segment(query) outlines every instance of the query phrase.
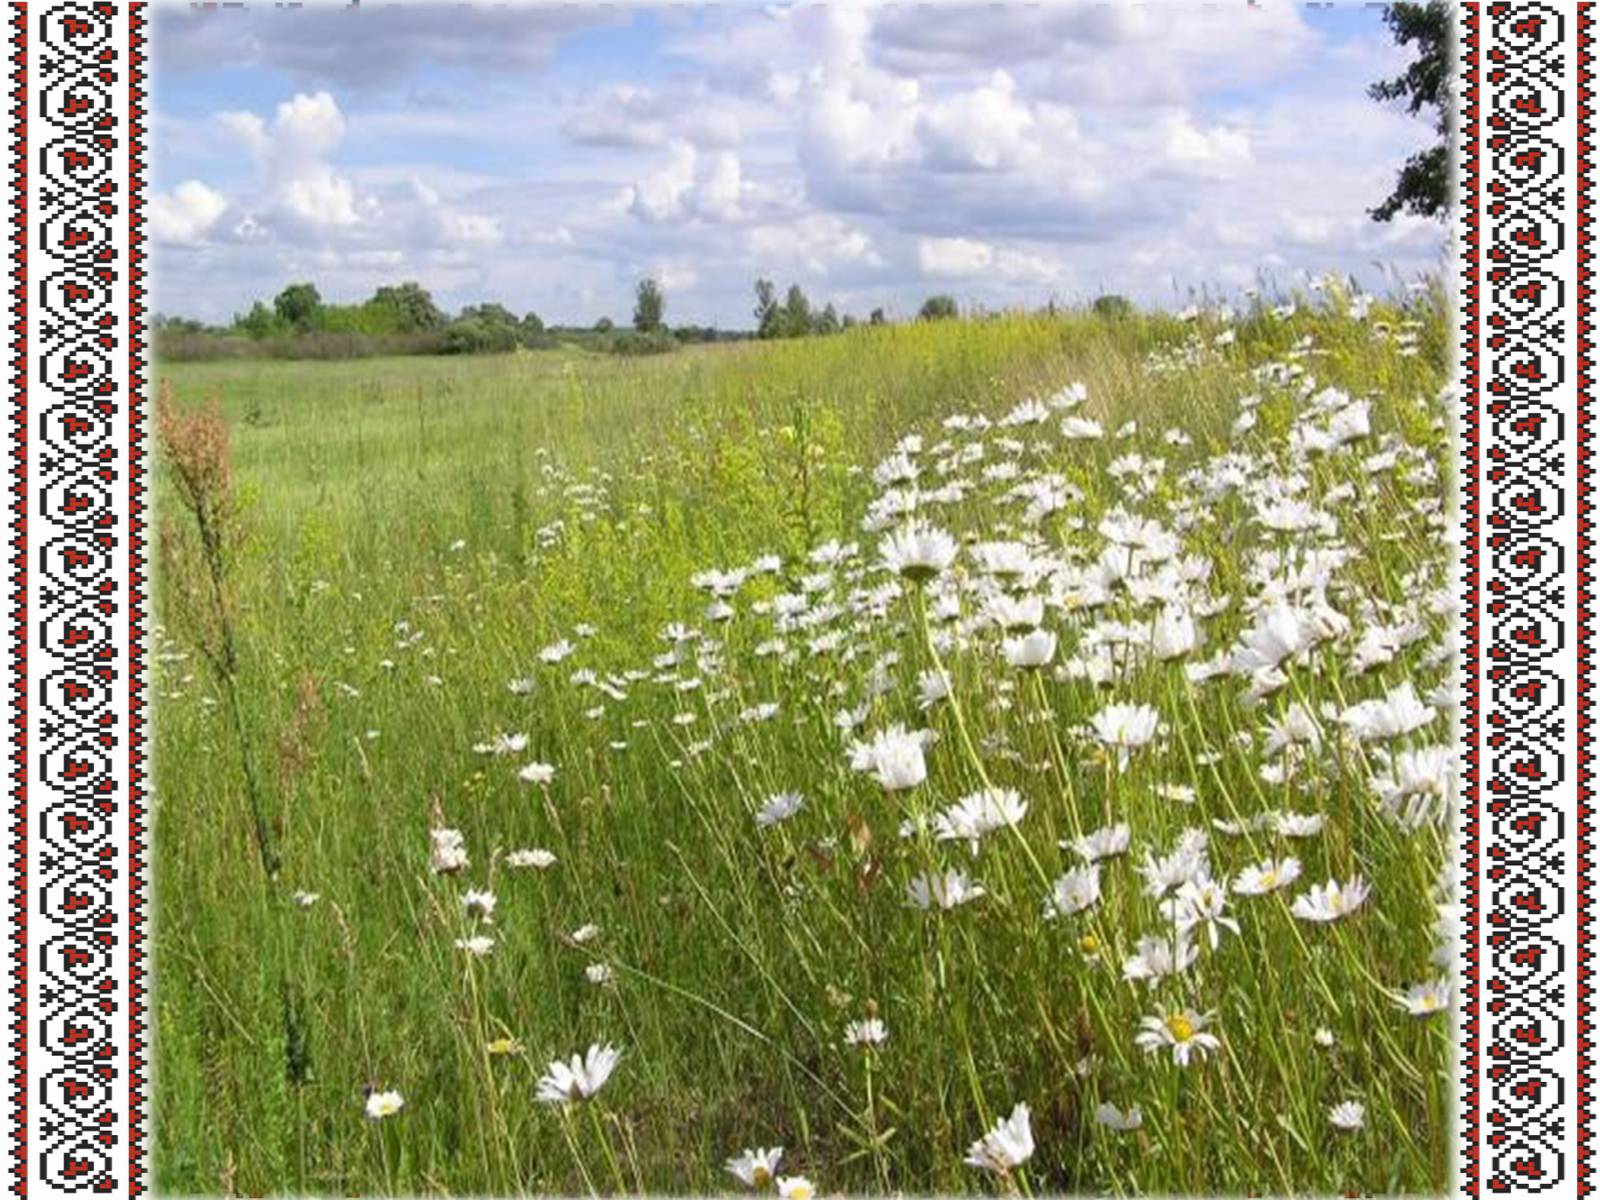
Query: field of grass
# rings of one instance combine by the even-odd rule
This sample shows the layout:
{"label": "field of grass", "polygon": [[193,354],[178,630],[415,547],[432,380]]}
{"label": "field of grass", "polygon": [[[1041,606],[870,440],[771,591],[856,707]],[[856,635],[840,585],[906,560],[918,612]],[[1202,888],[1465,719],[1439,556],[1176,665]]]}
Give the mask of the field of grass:
{"label": "field of grass", "polygon": [[[1454,667],[1446,542],[1445,322],[1434,296],[1355,314],[1328,300],[1237,319],[1018,317],[856,330],[830,339],[701,348],[640,362],[546,352],[498,358],[182,364],[158,372],[180,409],[217,398],[231,434],[233,507],[216,558],[227,579],[219,609],[180,489],[163,481],[155,663],[156,1187],[175,1193],[702,1193],[743,1187],[723,1164],[749,1148],[784,1147],[768,1190],[834,1192],[1439,1192],[1449,1176],[1450,1027],[1436,997],[1406,993],[1441,976]],[[621,1057],[593,1097],[540,1101],[548,1065],[600,1044]],[[1316,905],[1323,883],[1361,877],[1372,889],[1359,906]],[[1027,1132],[973,1146],[1021,1104]]]}

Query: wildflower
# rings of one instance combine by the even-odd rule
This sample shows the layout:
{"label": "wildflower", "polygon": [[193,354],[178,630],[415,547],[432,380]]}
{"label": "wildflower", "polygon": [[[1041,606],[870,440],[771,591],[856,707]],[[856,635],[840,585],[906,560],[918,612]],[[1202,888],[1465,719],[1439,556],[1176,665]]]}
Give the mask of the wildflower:
{"label": "wildflower", "polygon": [[974,548],[973,555],[981,571],[1003,580],[1018,580],[1030,575],[1034,569],[1034,559],[1028,547],[1019,542],[983,542]]}
{"label": "wildflower", "polygon": [[854,770],[872,773],[884,790],[892,792],[906,790],[924,782],[927,775],[924,747],[930,737],[926,731],[910,732],[897,723],[868,743],[857,742],[852,747],[852,766]]}
{"label": "wildflower", "polygon": [[574,1054],[568,1062],[552,1061],[537,1086],[536,1099],[545,1103],[563,1103],[593,1097],[608,1080],[621,1056],[621,1052],[609,1045],[601,1046],[592,1043],[583,1058]]}
{"label": "wildflower", "polygon": [[1336,1039],[1332,1031],[1325,1027],[1320,1027],[1313,1033],[1313,1040],[1319,1047],[1330,1048],[1336,1044]]}
{"label": "wildflower", "polygon": [[1294,882],[1301,875],[1301,864],[1297,858],[1290,857],[1276,861],[1269,859],[1260,864],[1245,867],[1233,881],[1232,889],[1237,895],[1263,895]]}
{"label": "wildflower", "polygon": [[576,647],[566,639],[562,639],[540,650],[538,656],[541,661],[549,665],[558,664],[573,653]]}
{"label": "wildflower", "polygon": [[804,805],[804,797],[798,792],[784,792],[770,797],[766,803],[756,814],[755,821],[758,827],[765,828],[789,819]]}
{"label": "wildflower", "polygon": [[477,743],[473,747],[475,752],[483,755],[502,756],[520,753],[526,748],[528,740],[525,735],[517,734],[509,735],[501,733],[490,741]]}
{"label": "wildflower", "polygon": [[1035,1150],[1030,1121],[1030,1109],[1026,1103],[1017,1103],[1010,1116],[997,1122],[985,1136],[972,1144],[965,1160],[966,1164],[998,1174],[1005,1175],[1028,1160]]}
{"label": "wildflower", "polygon": [[849,1023],[845,1031],[845,1042],[850,1045],[859,1045],[870,1046],[884,1043],[888,1037],[888,1032],[883,1022],[876,1017]]}
{"label": "wildflower", "polygon": [[1106,746],[1117,750],[1120,763],[1126,761],[1128,751],[1146,746],[1154,739],[1160,726],[1159,715],[1153,707],[1146,705],[1112,704],[1098,711],[1091,720],[1091,728],[1097,740]]}
{"label": "wildflower", "polygon": [[1277,668],[1284,660],[1295,657],[1314,644],[1315,635],[1308,615],[1296,608],[1279,604],[1259,614],[1253,627],[1242,636],[1240,644],[1231,658],[1231,665],[1236,673],[1246,676]]}
{"label": "wildflower", "polygon": [[982,835],[994,830],[1019,823],[1027,811],[1027,805],[1016,791],[1008,789],[989,789],[966,796],[954,806],[935,816],[934,827],[937,840],[968,840],[975,855]]}
{"label": "wildflower", "polygon": [[956,541],[947,533],[938,529],[911,522],[885,540],[880,546],[880,558],[885,568],[915,582],[926,582],[947,570],[954,561],[957,551]]}
{"label": "wildflower", "polygon": [[1408,829],[1414,829],[1429,820],[1443,816],[1454,785],[1456,762],[1454,750],[1445,746],[1431,746],[1416,750],[1407,750],[1389,757],[1387,772],[1373,775],[1372,785],[1390,813]]}
{"label": "wildflower", "polygon": [[1137,944],[1135,954],[1126,959],[1123,966],[1123,977],[1131,982],[1142,978],[1151,988],[1162,978],[1186,971],[1198,957],[1198,949],[1191,945],[1183,932],[1175,930],[1173,936],[1142,936]]}
{"label": "wildflower", "polygon": [[1132,1105],[1125,1111],[1121,1110],[1115,1105],[1109,1102],[1102,1102],[1095,1110],[1095,1119],[1098,1123],[1118,1132],[1132,1132],[1142,1127],[1142,1114],[1138,1105]]}
{"label": "wildflower", "polygon": [[1069,916],[1085,910],[1098,902],[1101,896],[1100,883],[1100,869],[1096,862],[1068,871],[1055,880],[1051,893],[1045,904],[1045,919]]}
{"label": "wildflower", "polygon": [[1187,608],[1168,606],[1162,613],[1155,625],[1152,636],[1152,651],[1158,660],[1167,661],[1182,657],[1198,646],[1199,634],[1193,616]]}
{"label": "wildflower", "polygon": [[1225,889],[1203,874],[1184,882],[1178,891],[1174,914],[1174,922],[1179,932],[1185,935],[1197,925],[1204,925],[1213,951],[1217,948],[1220,939],[1219,928],[1226,928],[1236,935],[1240,932],[1238,922],[1224,915],[1227,899]]}
{"label": "wildflower", "polygon": [[1365,1109],[1362,1103],[1355,1101],[1344,1101],[1329,1108],[1329,1122],[1337,1129],[1348,1132],[1356,1131],[1363,1127],[1365,1120]]}
{"label": "wildflower", "polygon": [[806,1176],[794,1176],[792,1177],[778,1177],[777,1182],[777,1192],[780,1200],[813,1200],[814,1194],[814,1187]]}
{"label": "wildflower", "polygon": [[475,917],[490,921],[496,905],[496,895],[486,890],[468,890],[461,895],[460,899],[465,915],[469,918]]}
{"label": "wildflower", "polygon": [[573,931],[570,935],[571,941],[580,945],[588,943],[598,937],[601,931],[598,925],[590,923],[584,925]]}
{"label": "wildflower", "polygon": [[316,904],[319,898],[319,894],[305,891],[297,891],[291,896],[296,905],[303,908],[308,908]]}
{"label": "wildflower", "polygon": [[475,957],[487,957],[492,951],[496,942],[493,937],[485,935],[476,935],[468,938],[455,939],[455,947]]}
{"label": "wildflower", "polygon": [[374,1090],[367,1095],[365,1102],[365,1116],[371,1120],[381,1120],[398,1114],[404,1106],[404,1099],[400,1092],[393,1090],[378,1091]]}
{"label": "wildflower", "polygon": [[534,848],[516,850],[507,855],[506,862],[508,867],[519,869],[531,868],[544,870],[558,862],[556,855],[546,849]]}
{"label": "wildflower", "polygon": [[1436,712],[1417,697],[1412,683],[1408,680],[1382,698],[1360,702],[1343,711],[1338,718],[1360,741],[1387,740],[1412,732],[1429,724],[1436,718]]}
{"label": "wildflower", "polygon": [[1057,646],[1057,636],[1052,632],[1037,629],[1021,637],[1004,640],[1003,652],[1010,666],[1026,669],[1036,669],[1046,665],[1053,659]]}
{"label": "wildflower", "polygon": [[727,1160],[724,1165],[726,1170],[747,1187],[758,1191],[773,1183],[784,1152],[781,1146],[762,1149],[746,1149],[737,1156]]}
{"label": "wildflower", "polygon": [[1426,1017],[1445,1010],[1450,1003],[1450,984],[1445,978],[1430,982],[1421,983],[1411,986],[1403,997],[1399,997],[1399,1003],[1411,1016]]}
{"label": "wildflower", "polygon": [[502,1036],[489,1041],[484,1049],[493,1057],[504,1057],[522,1054],[524,1045],[518,1040],[509,1036]]}
{"label": "wildflower", "polygon": [[1369,893],[1369,887],[1360,876],[1355,876],[1346,884],[1341,885],[1336,879],[1321,885],[1313,885],[1308,892],[1296,898],[1291,909],[1293,915],[1301,919],[1324,923],[1331,922],[1352,913],[1361,906]]}
{"label": "wildflower", "polygon": [[968,880],[964,873],[954,868],[943,873],[935,872],[918,876],[910,881],[907,886],[908,903],[919,909],[926,910],[936,905],[942,909],[949,910],[983,896],[986,892],[983,887]]}
{"label": "wildflower", "polygon": [[614,972],[608,964],[602,963],[592,963],[585,968],[585,976],[589,982],[598,986],[602,986],[613,982],[615,977]]}
{"label": "wildflower", "polygon": [[432,846],[430,866],[433,873],[452,873],[467,867],[469,863],[463,834],[458,830],[446,828],[437,828],[430,831]]}
{"label": "wildflower", "polygon": [[1156,1053],[1170,1048],[1173,1061],[1181,1067],[1188,1065],[1191,1057],[1197,1053],[1202,1057],[1221,1046],[1219,1039],[1204,1030],[1214,1014],[1200,1014],[1188,1009],[1174,1009],[1141,1020],[1141,1031],[1136,1038],[1136,1043],[1148,1053]]}
{"label": "wildflower", "polygon": [[546,785],[552,781],[555,775],[555,769],[552,765],[540,762],[533,762],[522,768],[518,773],[518,779],[524,783]]}
{"label": "wildflower", "polygon": [[1064,440],[1095,440],[1103,437],[1103,428],[1097,421],[1077,416],[1068,416],[1062,420],[1060,427],[1061,435]]}
{"label": "wildflower", "polygon": [[1325,822],[1325,816],[1319,813],[1307,814],[1288,812],[1273,815],[1272,823],[1277,832],[1283,837],[1301,839],[1317,836],[1321,831]]}
{"label": "wildflower", "polygon": [[1130,828],[1126,822],[1100,828],[1090,833],[1074,839],[1069,845],[1073,852],[1091,863],[1103,858],[1113,857],[1126,852],[1130,839]]}

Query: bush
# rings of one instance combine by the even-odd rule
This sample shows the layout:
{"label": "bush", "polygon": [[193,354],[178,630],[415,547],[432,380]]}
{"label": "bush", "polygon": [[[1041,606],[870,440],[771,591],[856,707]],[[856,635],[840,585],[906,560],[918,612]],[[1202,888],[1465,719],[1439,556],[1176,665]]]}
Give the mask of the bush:
{"label": "bush", "polygon": [[957,306],[954,297],[942,294],[931,296],[925,300],[918,314],[920,320],[938,320],[955,318],[958,314]]}
{"label": "bush", "polygon": [[673,334],[663,329],[658,329],[648,333],[629,331],[613,331],[608,338],[601,339],[600,344],[605,351],[624,356],[638,356],[670,352],[678,347],[679,341]]}
{"label": "bush", "polygon": [[1106,294],[1100,296],[1093,302],[1092,309],[1097,316],[1108,319],[1118,319],[1133,315],[1134,309],[1132,303],[1125,297],[1118,294]]}

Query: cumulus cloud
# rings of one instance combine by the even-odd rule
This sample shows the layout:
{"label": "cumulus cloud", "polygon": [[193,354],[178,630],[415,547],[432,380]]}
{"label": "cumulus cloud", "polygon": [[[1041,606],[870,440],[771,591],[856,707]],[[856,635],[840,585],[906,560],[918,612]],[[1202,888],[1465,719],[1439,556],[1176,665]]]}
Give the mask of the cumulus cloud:
{"label": "cumulus cloud", "polygon": [[935,278],[959,278],[972,276],[989,268],[994,262],[994,248],[986,242],[964,237],[924,238],[918,240],[917,255],[918,265],[923,274]]}
{"label": "cumulus cloud", "polygon": [[346,129],[345,119],[333,97],[325,91],[312,94],[299,94],[280,104],[270,125],[254,112],[229,111],[218,114],[217,122],[239,142],[258,163],[263,180],[263,210],[256,219],[316,235],[349,229],[366,218],[378,216],[380,209],[372,198],[359,198],[351,181],[337,174],[329,160],[343,140]]}
{"label": "cumulus cloud", "polygon": [[[178,184],[152,197],[152,223],[164,245],[205,245],[207,254],[175,254],[162,283],[226,313],[262,291],[261,278],[313,273],[329,293],[415,277],[456,303],[495,299],[558,319],[625,315],[637,277],[653,273],[667,286],[675,320],[747,324],[752,278],[800,279],[816,300],[907,313],[934,287],[989,306],[1118,291],[1151,301],[1200,285],[1254,283],[1256,271],[1358,270],[1376,258],[1413,269],[1433,263],[1442,233],[1426,220],[1374,225],[1365,212],[1388,192],[1396,165],[1429,139],[1426,124],[1367,100],[1366,84],[1401,68],[1375,14],[1366,35],[1291,3],[1263,1],[1244,10],[1192,5],[1011,5],[707,7],[679,20],[640,19],[622,5],[596,12],[416,7],[388,24],[362,9],[358,53],[347,12],[291,12],[189,19],[179,39],[165,38],[157,171]],[[219,128],[238,151],[229,163],[211,145]],[[621,33],[591,32],[595,21],[634,24]],[[591,29],[569,57],[562,36]],[[282,106],[238,100],[284,94]]]}
{"label": "cumulus cloud", "polygon": [[714,96],[703,86],[659,90],[623,83],[601,89],[598,93],[582,97],[564,119],[563,130],[571,139],[582,144],[605,147],[659,147],[678,139],[703,147],[728,147],[737,146],[742,131],[738,117],[726,102]]}
{"label": "cumulus cloud", "polygon": [[151,198],[149,206],[150,231],[155,242],[173,245],[194,245],[204,240],[228,209],[228,201],[222,194],[198,180],[188,180],[181,183],[170,193],[156,193]]}
{"label": "cumulus cloud", "polygon": [[785,274],[802,274],[825,278],[842,268],[874,268],[882,266],[884,261],[868,233],[832,214],[811,214],[791,224],[758,226],[750,230],[747,241],[750,257],[759,270]]}
{"label": "cumulus cloud", "polygon": [[1180,167],[1205,172],[1219,172],[1248,162],[1251,156],[1250,138],[1240,130],[1219,125],[1202,129],[1187,112],[1180,112],[1172,117],[1166,125],[1164,150],[1167,161]]}
{"label": "cumulus cloud", "polygon": [[478,6],[409,4],[354,8],[317,4],[292,8],[229,6],[188,9],[156,5],[154,14],[164,73],[266,67],[286,72],[305,87],[371,89],[403,83],[420,63],[471,73],[522,71],[543,67],[560,41],[573,33],[618,24],[628,18],[622,8],[599,5]]}
{"label": "cumulus cloud", "polygon": [[639,219],[651,223],[670,223],[697,220],[728,222],[740,219],[744,191],[740,158],[730,150],[704,154],[688,141],[677,139],[669,144],[666,162],[625,189],[621,195],[622,206]]}

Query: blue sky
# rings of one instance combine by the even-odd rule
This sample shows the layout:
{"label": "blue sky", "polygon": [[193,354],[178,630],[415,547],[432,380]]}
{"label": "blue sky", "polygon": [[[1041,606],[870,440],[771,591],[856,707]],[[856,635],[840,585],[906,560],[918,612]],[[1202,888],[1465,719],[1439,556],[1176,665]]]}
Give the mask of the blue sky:
{"label": "blue sky", "polygon": [[1399,162],[1429,141],[1428,124],[1366,99],[1365,85],[1402,67],[1376,6],[1155,2],[1140,4],[920,5],[406,6],[157,12],[152,224],[159,309],[219,321],[298,278],[314,279],[328,299],[359,300],[381,284],[417,279],[447,308],[492,299],[564,324],[628,318],[634,281],[651,274],[666,287],[669,322],[748,326],[754,278],[801,283],[819,306],[907,315],[936,290],[991,307],[1086,299],[1108,289],[1154,303],[1178,303],[1192,289],[1230,292],[1264,279],[1286,287],[1331,269],[1383,287],[1383,270],[1411,277],[1439,264],[1442,226],[1409,218],[1378,226],[1364,214],[1384,197]]}

